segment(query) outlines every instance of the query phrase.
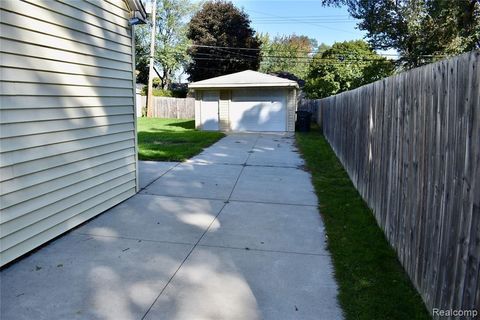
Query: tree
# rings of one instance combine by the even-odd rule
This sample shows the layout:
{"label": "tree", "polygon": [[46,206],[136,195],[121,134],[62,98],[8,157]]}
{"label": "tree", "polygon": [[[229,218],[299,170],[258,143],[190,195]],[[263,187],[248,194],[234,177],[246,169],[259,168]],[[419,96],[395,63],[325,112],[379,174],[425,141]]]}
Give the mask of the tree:
{"label": "tree", "polygon": [[155,59],[159,66],[160,78],[160,85],[162,89],[167,90],[175,74],[180,68],[185,66],[189,57],[187,52],[190,42],[187,37],[187,26],[186,19],[196,10],[196,6],[192,4],[189,0],[159,0],[157,3],[157,8],[156,25],[158,26],[157,39],[155,54]]}
{"label": "tree", "polygon": [[135,60],[136,66],[135,66],[137,73],[136,82],[146,84],[148,83],[149,61],[149,31],[146,25],[136,25],[135,28]]}
{"label": "tree", "polygon": [[[191,81],[196,81],[249,69],[258,70],[260,59],[260,41],[256,36],[254,31],[250,26],[250,21],[247,14],[234,6],[231,2],[221,1],[208,1],[202,7],[202,9],[193,16],[189,24],[187,35],[193,45],[189,51],[191,61],[187,68],[187,72]],[[234,49],[236,48],[248,48],[246,49]]]}
{"label": "tree", "polygon": [[310,65],[304,90],[308,98],[315,99],[325,97],[356,88],[383,78],[392,74],[394,70],[394,63],[380,56],[373,51],[365,41],[358,40],[356,41],[348,41],[334,44],[331,48],[325,51],[317,53],[314,57]]}
{"label": "tree", "polygon": [[480,48],[480,2],[476,0],[340,0],[322,0],[323,4],[336,6],[347,5],[350,13],[355,18],[360,19],[359,28],[367,31],[367,37],[370,44],[376,49],[385,49],[394,48],[401,54],[399,62],[408,68],[414,67],[440,59],[445,55],[453,55]]}
{"label": "tree", "polygon": [[[156,12],[156,35],[155,52],[154,54],[156,67],[159,72],[160,84],[160,88],[164,90],[168,89],[176,72],[186,65],[189,57],[187,51],[190,43],[186,35],[187,29],[187,21],[190,15],[196,10],[196,6],[192,4],[189,0],[158,0]],[[136,32],[135,34],[137,43],[136,47],[137,69],[140,73],[137,77],[138,82],[144,83],[146,78],[148,82],[148,65],[151,24],[147,24],[149,25],[136,27]],[[147,67],[144,69],[145,61]],[[145,70],[147,74],[145,78]]]}
{"label": "tree", "polygon": [[317,43],[315,39],[311,39],[305,36],[298,36],[294,34],[293,35],[276,37],[271,41],[268,33],[260,36],[262,44],[261,47],[262,61],[260,67],[260,71],[265,73],[280,72],[287,72],[293,74],[301,79],[305,79],[308,69],[308,63],[311,55],[317,46]]}

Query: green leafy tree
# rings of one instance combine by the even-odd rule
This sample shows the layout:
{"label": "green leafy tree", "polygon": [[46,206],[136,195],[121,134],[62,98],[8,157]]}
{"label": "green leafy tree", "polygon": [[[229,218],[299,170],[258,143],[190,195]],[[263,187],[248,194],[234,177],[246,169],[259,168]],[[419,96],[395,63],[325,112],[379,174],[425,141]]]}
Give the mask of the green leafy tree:
{"label": "green leafy tree", "polygon": [[414,67],[440,59],[447,55],[453,55],[480,48],[480,1],[476,0],[340,0],[322,0],[323,4],[336,6],[347,5],[350,13],[354,18],[360,19],[359,28],[367,31],[367,37],[370,44],[376,49],[385,49],[394,48],[401,54],[399,62],[408,68]]}
{"label": "green leafy tree", "polygon": [[[164,90],[168,89],[176,72],[186,65],[189,58],[187,51],[190,43],[186,35],[187,29],[187,22],[189,18],[195,11],[197,7],[188,0],[157,0],[156,17],[156,37],[154,59],[155,57],[155,66],[159,73],[160,82],[159,87]],[[136,66],[139,73],[137,77],[137,82],[145,83],[148,82],[148,75],[151,33],[151,25],[150,21],[147,25],[137,26],[135,34],[136,40]]]}
{"label": "green leafy tree", "polygon": [[309,69],[304,90],[308,98],[315,99],[325,97],[356,88],[383,78],[392,74],[394,70],[394,66],[393,62],[375,53],[365,41],[359,40],[354,41],[348,41],[334,44],[331,48],[316,54],[311,63]]}
{"label": "green leafy tree", "polygon": [[324,43],[321,43],[319,46],[318,44],[317,51],[320,53],[325,51],[331,48],[330,46]]}
{"label": "green leafy tree", "polygon": [[147,26],[143,25],[136,25],[135,28],[135,59],[137,75],[136,76],[136,82],[146,84],[148,83],[149,63],[149,40],[150,35]]}
{"label": "green leafy tree", "polygon": [[260,71],[265,73],[278,72],[287,72],[293,74],[301,79],[305,79],[308,69],[308,64],[311,54],[317,48],[317,43],[315,39],[311,39],[305,36],[301,36],[293,35],[277,37],[270,39],[268,33],[260,36],[262,44],[261,47],[262,61],[260,67]]}
{"label": "green leafy tree", "polygon": [[187,65],[189,57],[187,52],[190,42],[187,36],[187,22],[189,17],[196,11],[197,7],[188,0],[157,0],[157,5],[156,24],[157,28],[155,58],[156,62],[159,66],[160,88],[164,90],[168,89],[176,72]]}
{"label": "green leafy tree", "polygon": [[[196,81],[249,69],[258,70],[261,57],[259,52],[260,42],[250,25],[250,21],[247,14],[243,11],[235,7],[231,2],[221,1],[208,1],[202,6],[201,10],[194,15],[189,24],[187,35],[192,42],[193,46],[189,51],[191,61],[186,69],[191,81]],[[253,50],[237,49],[231,48],[248,48]]]}

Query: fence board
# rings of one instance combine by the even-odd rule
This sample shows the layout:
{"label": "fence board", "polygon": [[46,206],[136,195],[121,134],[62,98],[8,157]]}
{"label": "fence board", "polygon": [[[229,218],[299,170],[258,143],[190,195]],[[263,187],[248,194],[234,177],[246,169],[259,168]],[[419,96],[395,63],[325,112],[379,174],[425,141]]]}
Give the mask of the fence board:
{"label": "fence board", "polygon": [[[152,113],[153,117],[162,118],[185,119],[195,119],[195,98],[184,98],[162,97],[154,96],[152,106]],[[143,103],[136,108],[144,108],[146,104],[146,100],[144,96],[137,95],[137,101]]]}
{"label": "fence board", "polygon": [[416,69],[334,96],[319,100],[300,101],[300,108],[315,112],[324,134],[361,195],[373,211],[378,223],[383,229],[388,240],[396,251],[399,259],[429,309],[480,309],[480,92],[479,73],[480,52],[476,51]]}

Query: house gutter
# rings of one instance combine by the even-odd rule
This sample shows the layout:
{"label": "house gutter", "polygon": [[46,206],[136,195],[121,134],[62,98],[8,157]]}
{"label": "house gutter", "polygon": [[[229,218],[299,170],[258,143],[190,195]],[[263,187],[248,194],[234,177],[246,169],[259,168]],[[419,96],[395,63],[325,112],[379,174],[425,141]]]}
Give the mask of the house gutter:
{"label": "house gutter", "polygon": [[277,83],[259,83],[257,84],[253,83],[237,84],[239,83],[234,84],[230,84],[226,83],[222,84],[198,84],[192,83],[188,85],[189,90],[190,89],[223,89],[246,88],[257,88],[261,87],[280,88],[294,88],[298,89],[299,87],[297,83],[286,84],[284,83],[281,84]]}
{"label": "house gutter", "polygon": [[146,24],[147,14],[147,12],[141,0],[126,0],[129,7],[133,14],[131,21],[136,19],[138,19],[139,20],[132,23],[132,21],[130,25],[137,24]]}

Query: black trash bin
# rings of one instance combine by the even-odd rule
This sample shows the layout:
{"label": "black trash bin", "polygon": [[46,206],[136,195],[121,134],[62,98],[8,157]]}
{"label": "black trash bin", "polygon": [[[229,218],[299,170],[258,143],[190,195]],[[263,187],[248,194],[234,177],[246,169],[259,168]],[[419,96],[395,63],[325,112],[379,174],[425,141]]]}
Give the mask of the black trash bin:
{"label": "black trash bin", "polygon": [[312,113],[308,111],[304,111],[298,110],[300,111],[296,111],[297,116],[296,125],[296,131],[303,132],[309,132],[310,128]]}

